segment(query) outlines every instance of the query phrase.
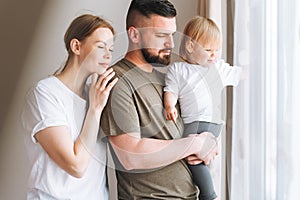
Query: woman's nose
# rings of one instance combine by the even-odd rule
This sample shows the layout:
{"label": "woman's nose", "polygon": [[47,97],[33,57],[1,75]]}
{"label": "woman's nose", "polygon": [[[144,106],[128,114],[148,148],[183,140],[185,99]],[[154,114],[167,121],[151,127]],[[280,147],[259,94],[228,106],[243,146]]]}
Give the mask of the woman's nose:
{"label": "woman's nose", "polygon": [[112,57],[112,52],[107,48],[105,48],[105,51],[104,58],[109,59]]}

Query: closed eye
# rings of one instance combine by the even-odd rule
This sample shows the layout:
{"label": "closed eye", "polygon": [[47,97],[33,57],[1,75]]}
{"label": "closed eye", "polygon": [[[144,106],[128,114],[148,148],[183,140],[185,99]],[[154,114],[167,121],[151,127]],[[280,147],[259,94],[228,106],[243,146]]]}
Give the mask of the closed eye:
{"label": "closed eye", "polygon": [[165,34],[156,34],[156,37],[160,37],[160,38],[168,36]]}

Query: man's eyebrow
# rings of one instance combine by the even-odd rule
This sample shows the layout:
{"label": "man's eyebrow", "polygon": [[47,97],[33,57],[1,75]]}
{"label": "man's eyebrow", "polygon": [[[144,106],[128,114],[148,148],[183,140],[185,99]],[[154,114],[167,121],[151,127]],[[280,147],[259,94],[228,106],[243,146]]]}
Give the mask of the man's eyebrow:
{"label": "man's eyebrow", "polygon": [[159,30],[155,32],[155,34],[159,34],[168,35],[173,35],[177,32],[171,32],[169,31],[167,32],[163,30]]}

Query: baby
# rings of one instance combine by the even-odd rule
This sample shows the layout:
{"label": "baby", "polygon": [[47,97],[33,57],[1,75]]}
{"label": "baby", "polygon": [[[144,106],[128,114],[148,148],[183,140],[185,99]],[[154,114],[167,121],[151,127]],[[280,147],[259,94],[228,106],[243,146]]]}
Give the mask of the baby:
{"label": "baby", "polygon": [[[185,27],[180,47],[180,56],[183,62],[175,62],[170,66],[166,75],[166,85],[164,89],[164,104],[167,120],[173,120],[175,124],[178,112],[175,107],[178,100],[179,102],[181,116],[185,124],[184,131],[184,135],[206,132],[212,132],[216,138],[220,135],[224,122],[221,118],[220,113],[221,97],[221,93],[224,87],[229,85],[236,86],[240,79],[241,71],[241,67],[233,67],[218,58],[222,43],[221,34],[216,24],[210,19],[198,16],[188,22]],[[210,173],[208,167],[202,163],[197,165],[189,165],[195,183],[198,187],[200,191],[199,199],[204,200],[211,200],[217,198]]]}

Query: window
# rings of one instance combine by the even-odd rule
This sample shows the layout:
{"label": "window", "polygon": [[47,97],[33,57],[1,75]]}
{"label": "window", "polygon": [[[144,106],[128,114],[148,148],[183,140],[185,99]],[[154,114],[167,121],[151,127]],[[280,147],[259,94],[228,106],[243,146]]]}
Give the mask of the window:
{"label": "window", "polygon": [[300,14],[297,10],[300,6],[300,1],[260,0],[235,0],[234,46],[234,64],[242,66],[248,72],[247,78],[241,82],[234,92],[233,131],[232,156],[232,181],[230,199],[234,200],[239,199],[270,199],[274,200],[297,199],[300,195],[299,187],[300,183],[300,162],[297,155],[300,150],[300,136],[297,124],[300,124],[300,88],[300,63],[299,59],[300,53]]}

